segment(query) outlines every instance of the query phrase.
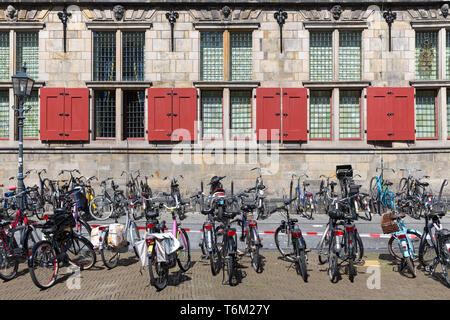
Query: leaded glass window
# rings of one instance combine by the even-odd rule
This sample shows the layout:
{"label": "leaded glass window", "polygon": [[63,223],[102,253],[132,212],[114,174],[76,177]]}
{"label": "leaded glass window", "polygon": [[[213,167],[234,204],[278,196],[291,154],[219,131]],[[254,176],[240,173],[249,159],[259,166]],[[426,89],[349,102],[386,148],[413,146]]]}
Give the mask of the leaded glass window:
{"label": "leaded glass window", "polygon": [[431,138],[436,137],[436,92],[433,90],[416,90],[416,138]]}
{"label": "leaded glass window", "polygon": [[116,81],[116,32],[93,32],[94,44],[93,69],[93,77],[94,81]]}
{"label": "leaded glass window", "polygon": [[438,61],[438,45],[437,47],[438,31],[416,31],[416,80],[426,80],[437,79]]}
{"label": "leaded glass window", "polygon": [[339,80],[344,81],[357,80],[361,79],[361,31],[339,31]]}
{"label": "leaded glass window", "polygon": [[9,136],[9,108],[10,110],[9,101],[9,92],[7,91],[0,91],[0,138],[8,138]]}
{"label": "leaded glass window", "polygon": [[330,112],[331,100],[331,91],[311,91],[310,96],[310,139],[327,139],[331,138],[331,116]]}
{"label": "leaded glass window", "polygon": [[252,32],[235,32],[230,34],[231,66],[231,81],[239,81],[252,80]]}
{"label": "leaded glass window", "polygon": [[125,91],[124,94],[125,116],[124,126],[125,136],[127,138],[144,138],[144,107],[145,99],[144,90],[138,91]]}
{"label": "leaded glass window", "polygon": [[315,81],[331,81],[333,78],[333,60],[332,37],[332,32],[326,32],[310,32],[310,80]]}
{"label": "leaded glass window", "polygon": [[10,64],[9,39],[9,33],[7,32],[0,32],[0,80],[10,80],[10,75],[9,71],[10,67],[9,62]]}
{"label": "leaded glass window", "polygon": [[16,71],[19,72],[21,71],[25,63],[26,65],[27,71],[28,76],[34,79],[38,79],[39,66],[38,59],[39,54],[38,49],[38,32],[17,32],[16,37],[16,48],[17,52],[16,65]]}
{"label": "leaded glass window", "polygon": [[122,43],[123,68],[122,75],[122,80],[127,81],[144,81],[144,56],[145,34],[144,32],[123,32]]}
{"label": "leaded glass window", "polygon": [[361,91],[340,91],[339,96],[340,103],[339,108],[339,137],[342,139],[351,139],[360,138],[360,101]]}
{"label": "leaded glass window", "polygon": [[31,108],[25,113],[25,117],[23,131],[23,138],[39,138],[39,106],[38,91],[32,91],[31,95],[25,99],[24,105],[24,109]]}
{"label": "leaded glass window", "polygon": [[95,132],[97,138],[115,138],[116,116],[116,99],[114,90],[100,90],[94,92],[95,114],[95,126],[96,130]]}
{"label": "leaded glass window", "polygon": [[201,73],[201,80],[206,81],[218,81],[223,80],[223,36],[223,32],[200,32],[200,47],[201,59],[200,63]]}
{"label": "leaded glass window", "polygon": [[251,91],[231,91],[230,94],[231,113],[230,116],[231,134],[231,138],[242,139],[250,138],[252,129],[252,121],[251,98]]}
{"label": "leaded glass window", "polygon": [[202,116],[203,134],[203,138],[222,138],[223,129],[223,124],[222,95],[223,95],[222,91],[203,91],[201,101],[202,99]]}

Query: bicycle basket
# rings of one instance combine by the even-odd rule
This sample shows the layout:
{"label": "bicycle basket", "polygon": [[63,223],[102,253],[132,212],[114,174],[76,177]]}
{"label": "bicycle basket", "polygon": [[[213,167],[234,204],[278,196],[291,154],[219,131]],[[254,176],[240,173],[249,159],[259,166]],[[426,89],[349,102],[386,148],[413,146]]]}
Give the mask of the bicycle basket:
{"label": "bicycle basket", "polygon": [[349,192],[349,196],[355,195],[355,194],[359,193],[360,187],[359,185],[350,185]]}
{"label": "bicycle basket", "polygon": [[399,231],[399,228],[395,220],[392,220],[392,215],[394,215],[394,211],[390,211],[382,215],[381,224],[382,229],[384,234],[387,234],[397,232]]}
{"label": "bicycle basket", "polygon": [[351,178],[353,177],[353,173],[352,166],[350,165],[337,165],[336,168],[336,176],[338,180],[341,180],[346,177]]}

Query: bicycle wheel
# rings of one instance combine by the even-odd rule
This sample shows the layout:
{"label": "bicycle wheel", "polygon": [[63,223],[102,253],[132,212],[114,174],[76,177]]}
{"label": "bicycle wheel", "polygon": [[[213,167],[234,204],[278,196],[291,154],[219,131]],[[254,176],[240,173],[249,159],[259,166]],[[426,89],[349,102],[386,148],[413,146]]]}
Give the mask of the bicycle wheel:
{"label": "bicycle wheel", "polygon": [[356,269],[354,265],[354,261],[353,258],[349,258],[348,260],[348,264],[349,280],[352,282],[354,282],[354,278],[356,274]]}
{"label": "bicycle wheel", "polygon": [[150,279],[151,284],[159,291],[163,289],[167,286],[168,282],[168,267],[166,263],[157,261],[156,252],[154,249],[151,255],[149,255],[149,263],[148,267],[149,271]]}
{"label": "bicycle wheel", "polygon": [[73,233],[73,234],[66,244],[68,244],[66,253],[71,264],[80,268],[80,270],[87,270],[91,268],[95,265],[96,261],[96,254],[90,241],[83,237],[77,234]]}
{"label": "bicycle wheel", "polygon": [[33,247],[29,265],[29,269],[30,275],[34,284],[38,287],[42,289],[46,289],[50,287],[55,283],[57,276],[59,267],[58,262],[54,248],[52,246],[50,241],[44,240],[39,242]]}
{"label": "bicycle wheel", "polygon": [[282,256],[284,258],[291,262],[295,262],[295,259],[291,257],[292,251],[292,243],[290,237],[290,235],[287,228],[283,229],[280,225],[276,230],[274,235],[276,247]]}
{"label": "bicycle wheel", "polygon": [[364,248],[362,240],[358,232],[356,230],[355,235],[356,233],[355,249],[354,247],[356,259],[355,257],[355,263],[358,263],[362,261],[364,253]]}
{"label": "bicycle wheel", "polygon": [[424,233],[420,241],[418,257],[420,263],[424,268],[428,267],[432,265],[434,260],[436,257],[436,252],[433,245],[431,241],[427,239],[428,233]]}
{"label": "bicycle wheel", "polygon": [[297,249],[296,265],[297,273],[299,276],[300,274],[304,282],[307,282],[308,275],[307,272],[306,255],[305,251],[301,249]]}
{"label": "bicycle wheel", "polygon": [[102,221],[108,219],[111,215],[113,211],[113,205],[111,201],[109,199],[102,196],[98,196],[91,200],[92,201],[90,205],[89,210],[91,215],[94,219]]}
{"label": "bicycle wheel", "polygon": [[216,246],[209,254],[210,262],[210,266],[213,277],[214,276],[218,274],[220,270],[221,266],[221,257],[220,253],[217,249]]}
{"label": "bicycle wheel", "polygon": [[377,177],[372,177],[370,182],[369,189],[371,197],[374,200],[379,200],[378,191],[378,184]]}
{"label": "bicycle wheel", "polygon": [[103,263],[108,269],[112,269],[116,267],[117,266],[120,259],[120,253],[118,249],[109,247],[104,245],[100,252]]}
{"label": "bicycle wheel", "polygon": [[330,281],[334,283],[337,279],[338,275],[338,258],[335,252],[334,251],[336,239],[335,237],[332,237],[331,242],[331,248],[329,254],[328,262],[329,262],[328,272],[330,280]]}
{"label": "bicycle wheel", "polygon": [[308,220],[311,220],[315,211],[315,207],[314,200],[311,195],[304,203],[303,209],[304,215]]}
{"label": "bicycle wheel", "polygon": [[416,276],[416,271],[413,260],[412,261],[411,257],[407,257],[406,259],[405,257],[406,263],[406,267],[407,265],[408,270],[411,274],[414,279]]}
{"label": "bicycle wheel", "polygon": [[260,254],[260,242],[258,232],[256,227],[252,227],[250,228],[251,238],[249,242],[250,244],[250,254],[251,258],[252,266],[257,273],[262,273],[263,271],[262,258]]}
{"label": "bicycle wheel", "polygon": [[144,215],[143,216],[144,211],[142,207],[142,202],[140,201],[135,201],[133,205],[133,216],[134,220],[140,220]]}
{"label": "bicycle wheel", "polygon": [[78,221],[80,225],[80,235],[87,234],[89,237],[92,231],[92,228],[85,220],[80,217],[79,216]]}
{"label": "bicycle wheel", "polygon": [[31,256],[32,249],[34,246],[39,240],[38,236],[35,231],[35,230],[30,227],[29,228],[25,234],[23,251],[24,253],[27,257]]}
{"label": "bicycle wheel", "polygon": [[448,287],[450,287],[450,275],[449,277],[448,271],[450,268],[450,252],[448,251],[447,246],[450,242],[449,238],[445,239],[447,240],[441,242],[441,246],[440,251],[443,256],[443,260],[441,261],[441,265],[444,277]]}
{"label": "bicycle wheel", "polygon": [[317,248],[318,250],[318,256],[319,264],[321,265],[325,264],[328,260],[328,253],[329,247],[330,235],[329,237],[328,226],[326,232],[323,237],[320,241]]}
{"label": "bicycle wheel", "polygon": [[[395,238],[393,236],[389,239],[388,244],[388,250],[390,254],[395,260],[400,261],[403,259],[403,255]],[[408,229],[407,234],[413,247],[413,251],[416,252],[416,248],[420,248],[420,244],[421,238],[420,234],[417,231],[409,230]],[[419,261],[419,254],[415,254],[414,261],[415,262]],[[394,241],[396,242],[394,245]]]}
{"label": "bicycle wheel", "polygon": [[237,277],[237,269],[236,271],[237,264],[236,257],[234,256],[229,256],[224,259],[227,261],[227,270],[228,282],[230,286],[235,286],[238,284]]}
{"label": "bicycle wheel", "polygon": [[405,191],[405,193],[404,193],[406,196],[407,187],[408,183],[408,179],[404,177],[402,178],[401,179],[399,183],[398,193]]}
{"label": "bicycle wheel", "polygon": [[183,249],[177,251],[177,261],[180,268],[183,272],[185,272],[189,269],[191,265],[191,261],[190,246],[189,238],[186,231],[183,229],[181,227],[177,233],[177,241],[178,239],[183,247]]}
{"label": "bicycle wheel", "polygon": [[3,241],[1,241],[0,250],[0,278],[3,280],[8,281],[12,279],[16,276],[18,268],[18,263],[19,265],[18,259],[13,254],[12,256],[8,254],[8,251]]}

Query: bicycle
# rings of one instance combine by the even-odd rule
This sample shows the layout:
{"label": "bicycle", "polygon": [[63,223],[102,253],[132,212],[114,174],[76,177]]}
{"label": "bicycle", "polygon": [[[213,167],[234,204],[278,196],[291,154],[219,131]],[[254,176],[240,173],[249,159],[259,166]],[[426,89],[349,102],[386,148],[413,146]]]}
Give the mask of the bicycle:
{"label": "bicycle", "polygon": [[[169,202],[175,202],[175,206],[166,206],[165,204],[161,204],[160,206],[170,211],[172,216],[172,227],[171,234],[180,242],[180,247],[165,261],[159,261],[158,259],[157,250],[155,250],[154,239],[155,235],[165,229],[165,224],[161,227],[159,229],[157,233],[153,233],[153,239],[151,239],[149,250],[149,272],[151,284],[155,286],[158,290],[162,290],[167,286],[168,280],[168,270],[177,264],[182,272],[188,271],[191,266],[190,244],[188,235],[185,229],[181,228],[181,223],[177,221],[177,214],[182,221],[184,219],[184,215],[180,209],[181,208],[181,204],[177,196]],[[169,197],[173,197],[170,194],[163,193],[164,196]]]}
{"label": "bicycle", "polygon": [[[323,209],[323,211],[327,214],[328,214],[329,208],[333,199],[337,198],[337,195],[335,191],[335,188],[337,184],[335,181],[330,181],[331,178],[335,177],[335,175],[328,176],[322,175],[321,174],[319,178],[323,178],[321,181],[320,185],[319,190],[315,195],[316,206],[319,208]],[[326,183],[325,181],[324,179],[326,179]]]}
{"label": "bicycle", "polygon": [[[94,219],[102,221],[110,218],[113,214],[117,217],[123,213],[123,207],[119,205],[125,198],[123,190],[117,190],[119,186],[114,184],[113,178],[109,177],[101,182],[100,186],[104,187],[102,195],[97,196],[93,198],[90,204],[89,211],[91,215]],[[113,195],[111,196],[107,189],[106,182],[111,180],[111,186],[113,191]]]}
{"label": "bicycle", "polygon": [[[307,191],[306,189],[310,184],[303,181],[303,193],[300,182],[301,177],[309,178],[308,174],[301,174],[297,176],[296,174],[292,174],[291,178],[290,187],[290,196],[289,194],[290,199],[294,198],[294,205],[297,213],[300,214],[309,220],[313,220],[313,215],[316,210],[315,207],[315,202],[313,193]],[[293,180],[295,176],[297,179],[297,183],[294,190],[294,184]]]}
{"label": "bicycle", "polygon": [[[382,220],[382,226],[383,232],[391,234],[391,237],[388,242],[388,250],[390,254],[396,261],[400,261],[400,265],[399,270],[400,272],[407,267],[413,278],[416,278],[416,270],[414,264],[418,259],[415,249],[418,247],[418,243],[423,235],[419,231],[406,227],[403,218],[406,216],[405,213],[399,213],[391,211],[383,215]],[[394,241],[397,242],[397,246],[394,246]]]}
{"label": "bicycle", "polygon": [[[23,215],[22,211],[19,209],[16,214],[16,218],[13,222],[7,221],[0,222],[0,278],[6,281],[12,280],[17,275],[18,265],[22,260],[26,261],[31,252],[31,249],[38,240],[38,236],[34,227],[27,217]],[[27,192],[26,190],[14,196],[16,197],[23,195]],[[15,237],[15,233],[19,233],[19,241],[18,243]]]}
{"label": "bicycle", "polygon": [[[98,227],[100,234],[100,240],[98,248],[104,265],[109,269],[115,268],[118,264],[120,257],[120,253],[124,253],[128,252],[129,246],[133,248],[135,255],[139,258],[138,252],[136,248],[136,243],[142,239],[138,228],[135,221],[131,219],[131,199],[122,199],[119,204],[125,213],[126,221],[124,231],[123,233],[126,237],[122,243],[112,245],[109,240],[111,230],[109,225],[103,225]],[[119,223],[117,215],[115,218],[115,224]]]}
{"label": "bicycle", "polygon": [[308,250],[299,225],[297,224],[298,220],[290,218],[289,209],[289,205],[297,199],[293,198],[282,203],[285,203],[281,206],[271,210],[271,214],[278,211],[285,212],[286,220],[281,220],[280,224],[277,228],[274,235],[276,247],[284,259],[295,264],[297,274],[301,276],[304,282],[307,282],[308,277],[307,268],[307,254]]}
{"label": "bicycle", "polygon": [[[355,194],[339,200],[337,200],[333,203],[334,209],[330,211],[328,255],[327,259],[329,264],[328,269],[328,274],[331,282],[334,283],[337,281],[339,274],[339,266],[344,262],[348,262],[348,273],[350,282],[354,282],[354,278],[357,274],[355,264],[362,259],[363,251],[363,246],[354,221],[358,219],[358,215],[354,211],[352,212],[351,200],[359,195]],[[342,262],[338,263],[340,259]]]}
{"label": "bicycle", "polygon": [[261,167],[256,167],[252,169],[249,171],[258,170],[259,175],[256,180],[255,185],[255,186],[246,190],[245,193],[255,192],[254,193],[253,200],[255,204],[257,211],[257,220],[261,217],[263,220],[266,216],[267,212],[267,207],[265,199],[265,191],[266,187],[263,182],[261,171]]}
{"label": "bicycle", "polygon": [[377,213],[381,215],[381,208],[393,209],[395,205],[394,202],[395,195],[392,191],[388,190],[388,187],[393,185],[393,183],[384,179],[384,171],[388,170],[394,172],[395,174],[395,170],[391,168],[383,168],[383,159],[381,162],[381,167],[376,168],[377,173],[380,169],[381,172],[379,176],[375,176],[371,178],[370,185],[370,193],[372,200],[376,205],[376,209]]}
{"label": "bicycle", "polygon": [[33,248],[28,260],[29,271],[33,282],[36,286],[42,289],[47,289],[55,284],[60,266],[69,264],[73,265],[81,270],[87,270],[94,266],[96,259],[96,255],[92,245],[86,238],[73,232],[73,228],[75,224],[71,210],[71,206],[64,208],[55,208],[53,216],[44,216],[46,223],[40,226],[45,239],[36,243]]}

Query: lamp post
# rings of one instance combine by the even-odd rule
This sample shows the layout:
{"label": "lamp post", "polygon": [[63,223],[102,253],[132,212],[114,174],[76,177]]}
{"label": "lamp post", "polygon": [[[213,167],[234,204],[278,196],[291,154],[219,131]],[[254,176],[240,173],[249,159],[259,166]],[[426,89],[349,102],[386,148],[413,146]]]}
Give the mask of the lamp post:
{"label": "lamp post", "polygon": [[[24,110],[23,105],[25,98],[29,97],[33,88],[34,84],[34,80],[28,77],[26,73],[26,67],[22,66],[22,71],[12,76],[12,83],[14,95],[17,97],[17,108],[13,108],[17,116],[18,122],[19,139],[18,162],[18,193],[20,193],[24,190],[23,175],[23,138],[24,114]],[[24,207],[23,204],[23,196],[20,196],[19,207],[22,211]]]}

